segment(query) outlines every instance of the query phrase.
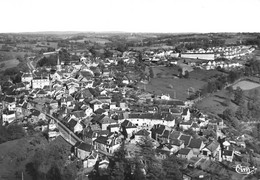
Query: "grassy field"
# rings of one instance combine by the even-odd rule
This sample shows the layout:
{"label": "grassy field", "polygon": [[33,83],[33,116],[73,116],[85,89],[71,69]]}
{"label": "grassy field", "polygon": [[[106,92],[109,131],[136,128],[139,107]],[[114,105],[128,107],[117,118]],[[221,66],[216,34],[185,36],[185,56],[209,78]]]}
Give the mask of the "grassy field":
{"label": "grassy field", "polygon": [[222,114],[225,109],[230,108],[235,111],[238,107],[237,105],[231,102],[230,102],[228,106],[225,103],[226,99],[230,96],[226,90],[221,90],[223,91],[219,91],[205,98],[201,101],[196,104],[197,108],[201,110],[203,112],[209,112],[216,115],[221,114]]}
{"label": "grassy field", "polygon": [[0,64],[4,63],[4,66],[2,67],[0,67],[0,72],[1,72],[8,68],[16,67],[19,63],[20,62],[16,59],[13,59],[9,60],[0,62]]}
{"label": "grassy field", "polygon": [[146,90],[149,92],[154,93],[158,95],[165,94],[169,94],[173,99],[174,97],[181,100],[186,100],[188,96],[188,88],[192,87],[195,91],[201,88],[205,83],[205,82],[197,80],[191,79],[178,79],[166,77],[167,78],[155,78],[151,79],[150,83],[146,85]]}
{"label": "grassy field", "polygon": [[245,91],[248,90],[254,89],[260,87],[260,84],[258,83],[253,82],[244,80],[242,81],[241,81],[237,83],[234,85],[233,84],[233,89],[237,89],[235,88],[239,87],[243,90]]}
{"label": "grassy field", "polygon": [[0,62],[3,61],[14,59],[16,59],[18,55],[19,56],[24,57],[25,53],[26,54],[30,55],[32,53],[22,52],[12,52],[0,51]]}
{"label": "grassy field", "polygon": [[88,38],[84,38],[79,40],[73,40],[71,41],[75,41],[79,43],[84,43],[85,41],[96,42],[94,43],[104,44],[110,42],[108,39],[99,38],[93,37],[86,37]]}
{"label": "grassy field", "polygon": [[209,70],[195,69],[194,71],[190,72],[190,78],[197,79],[195,80],[207,81],[211,78],[214,78],[215,75],[219,75],[222,74],[222,73],[216,70]]}
{"label": "grassy field", "polygon": [[174,97],[178,99],[185,100],[188,96],[188,88],[193,88],[195,92],[196,91],[201,89],[207,82],[210,78],[210,77],[214,77],[216,75],[221,73],[219,71],[213,70],[207,71],[198,69],[191,71],[188,79],[182,78],[178,78],[177,76],[179,72],[178,71],[179,67],[177,66],[168,67],[162,66],[154,66],[156,67],[152,67],[154,75],[154,79],[153,77],[150,82],[146,87],[146,90],[152,93],[158,94],[159,95],[163,93],[170,94],[171,97]]}

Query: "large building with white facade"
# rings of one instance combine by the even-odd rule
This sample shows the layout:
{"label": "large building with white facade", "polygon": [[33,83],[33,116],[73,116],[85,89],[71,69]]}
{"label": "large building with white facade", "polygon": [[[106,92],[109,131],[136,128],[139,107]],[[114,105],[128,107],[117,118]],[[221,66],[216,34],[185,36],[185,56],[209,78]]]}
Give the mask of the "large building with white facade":
{"label": "large building with white facade", "polygon": [[45,86],[49,86],[50,85],[50,81],[49,78],[45,77],[34,77],[32,80],[32,88],[40,88],[41,89]]}
{"label": "large building with white facade", "polygon": [[211,60],[215,60],[215,54],[213,53],[181,53],[181,58],[187,58],[196,59]]}

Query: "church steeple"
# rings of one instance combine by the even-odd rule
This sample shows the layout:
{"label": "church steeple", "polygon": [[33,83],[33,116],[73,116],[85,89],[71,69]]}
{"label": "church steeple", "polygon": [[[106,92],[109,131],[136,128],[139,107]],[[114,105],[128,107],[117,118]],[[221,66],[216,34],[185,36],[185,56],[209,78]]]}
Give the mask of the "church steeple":
{"label": "church steeple", "polygon": [[57,67],[56,65],[57,71],[61,71],[61,63],[59,58],[59,54],[58,53],[57,63]]}

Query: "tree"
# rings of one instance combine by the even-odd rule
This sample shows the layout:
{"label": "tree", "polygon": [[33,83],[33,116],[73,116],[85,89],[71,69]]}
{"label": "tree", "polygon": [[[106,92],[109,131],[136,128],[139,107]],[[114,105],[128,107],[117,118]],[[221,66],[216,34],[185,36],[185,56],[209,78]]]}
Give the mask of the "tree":
{"label": "tree", "polygon": [[178,71],[180,79],[181,78],[183,77],[183,72],[182,68],[179,68]]}
{"label": "tree", "polygon": [[154,180],[163,179],[164,175],[164,171],[163,170],[162,165],[158,159],[156,159],[155,154],[155,150],[152,141],[148,138],[143,138],[143,140],[139,143],[137,145],[140,149],[139,153],[138,151],[137,153],[137,157],[141,158],[141,159],[143,163],[146,174],[146,178],[149,179]]}
{"label": "tree", "polygon": [[184,76],[182,77],[186,78],[189,78],[189,73],[186,69]]}
{"label": "tree", "polygon": [[54,166],[53,164],[47,173],[47,179],[50,180],[62,180],[61,174],[59,168],[58,169],[57,165],[54,164]]}
{"label": "tree", "polygon": [[232,109],[228,108],[227,109],[223,111],[223,118],[226,120],[230,121],[233,116],[234,118],[234,113]]}
{"label": "tree", "polygon": [[154,73],[152,67],[150,67],[149,70],[149,74],[150,78],[154,78]]}
{"label": "tree", "polygon": [[244,97],[243,90],[239,87],[238,86],[234,92],[234,102],[238,105],[242,105],[244,102]]}
{"label": "tree", "polygon": [[111,180],[125,180],[130,178],[131,174],[131,165],[129,161],[126,157],[127,153],[125,149],[125,143],[123,142],[120,147],[118,151],[115,152],[110,166],[110,176]]}
{"label": "tree", "polygon": [[169,156],[165,159],[162,161],[162,165],[165,172],[165,177],[162,179],[169,180],[182,180],[182,175],[179,169],[179,168],[176,156],[175,155],[171,155]]}

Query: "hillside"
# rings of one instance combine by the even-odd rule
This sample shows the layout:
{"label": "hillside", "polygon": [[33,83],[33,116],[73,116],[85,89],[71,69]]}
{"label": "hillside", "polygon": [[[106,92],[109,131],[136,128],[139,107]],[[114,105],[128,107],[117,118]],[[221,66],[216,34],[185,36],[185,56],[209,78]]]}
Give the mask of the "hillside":
{"label": "hillside", "polygon": [[25,165],[31,160],[35,153],[35,149],[41,148],[48,143],[46,139],[44,137],[40,136],[36,136],[30,137],[26,137],[24,138],[11,141],[1,144],[0,145],[0,179],[4,179],[11,180],[21,179],[22,173],[24,174],[24,179],[29,180],[31,179],[29,175],[28,176],[25,170]]}

